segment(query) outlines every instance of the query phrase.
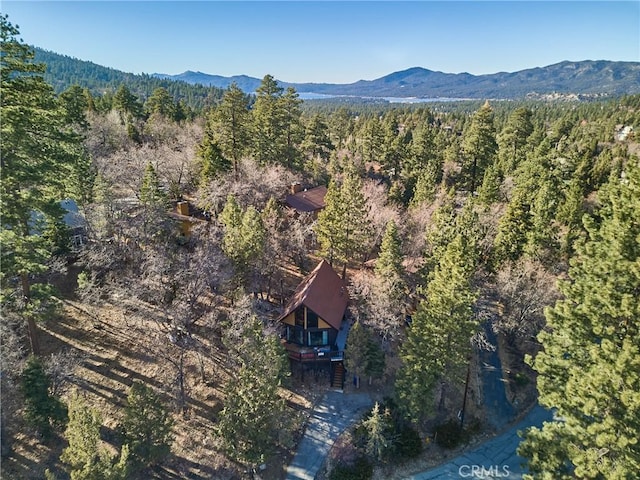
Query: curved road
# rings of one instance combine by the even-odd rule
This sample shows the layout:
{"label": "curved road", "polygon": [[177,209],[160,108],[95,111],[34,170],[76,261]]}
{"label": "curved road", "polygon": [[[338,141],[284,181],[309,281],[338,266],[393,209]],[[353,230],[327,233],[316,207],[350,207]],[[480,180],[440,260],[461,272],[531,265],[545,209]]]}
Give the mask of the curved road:
{"label": "curved road", "polygon": [[[525,472],[521,464],[525,461],[515,453],[521,439],[517,432],[532,426],[542,427],[543,422],[552,420],[552,413],[536,404],[521,420],[508,428],[508,424],[514,419],[515,411],[506,397],[503,372],[498,353],[494,351],[485,353],[482,358],[483,399],[487,408],[487,421],[497,430],[508,429],[503,433],[435,468],[407,477],[408,480],[482,479],[501,478],[512,480],[520,480]],[[296,454],[287,470],[286,480],[313,480],[324,462],[325,458],[334,442],[342,432],[358,419],[363,412],[373,404],[371,396],[361,393],[345,393],[329,391],[314,409]],[[491,331],[487,329],[488,338],[495,340]]]}
{"label": "curved road", "polygon": [[[552,413],[536,404],[520,421],[510,427],[503,433],[435,468],[407,477],[407,480],[422,480],[475,479],[503,478],[511,480],[521,480],[525,472],[521,465],[524,460],[515,453],[521,439],[517,432],[532,426],[542,427],[543,422],[552,420]],[[337,392],[328,392],[320,403],[315,407],[295,456],[287,469],[286,480],[313,480],[321,467],[333,443],[342,432],[358,419],[361,414],[373,404],[368,394],[345,394]]]}
{"label": "curved road", "polygon": [[520,464],[525,461],[515,453],[521,439],[517,432],[532,426],[542,427],[543,422],[552,420],[552,412],[536,405],[526,416],[502,434],[469,451],[465,452],[448,462],[433,469],[410,476],[407,480],[477,479],[503,478],[511,480],[520,480],[526,472]]}

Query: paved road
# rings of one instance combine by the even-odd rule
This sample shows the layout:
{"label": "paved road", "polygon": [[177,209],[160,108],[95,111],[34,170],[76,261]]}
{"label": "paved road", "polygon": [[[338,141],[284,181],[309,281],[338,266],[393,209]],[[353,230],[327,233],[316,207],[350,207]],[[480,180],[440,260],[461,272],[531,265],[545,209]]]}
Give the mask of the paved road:
{"label": "paved road", "polygon": [[409,480],[481,479],[500,478],[511,480],[521,480],[524,472],[521,464],[524,460],[515,453],[521,439],[517,434],[518,430],[523,430],[530,426],[541,426],[544,421],[549,421],[553,418],[551,412],[536,405],[525,417],[505,432],[474,449],[464,453],[447,463],[433,469],[419,473],[407,478]]}
{"label": "paved road", "polygon": [[505,386],[506,379],[502,367],[498,349],[499,347],[497,338],[488,322],[485,326],[485,333],[488,341],[497,347],[494,351],[483,351],[480,353],[483,401],[485,406],[485,420],[498,432],[504,429],[516,416],[516,412],[514,408],[507,398]]}
{"label": "paved road", "polygon": [[313,480],[318,471],[322,466],[331,447],[340,434],[359,418],[364,411],[374,403],[368,394],[358,393],[342,393],[330,390],[315,407],[310,418],[302,440],[298,446],[298,450],[291,463],[287,468],[287,480]]}

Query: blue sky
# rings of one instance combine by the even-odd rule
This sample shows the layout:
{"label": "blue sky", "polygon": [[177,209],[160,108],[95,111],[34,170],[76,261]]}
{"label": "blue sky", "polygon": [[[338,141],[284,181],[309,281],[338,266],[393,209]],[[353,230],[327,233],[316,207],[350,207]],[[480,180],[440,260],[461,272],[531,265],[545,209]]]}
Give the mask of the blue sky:
{"label": "blue sky", "polygon": [[597,60],[640,61],[640,1],[496,1],[421,1],[399,2],[289,1],[285,2],[211,1],[180,2],[170,1],[117,2],[83,1],[5,1],[0,7],[12,23],[19,25],[24,42],[56,52],[128,72],[175,74],[190,70],[227,76],[243,74],[261,78],[267,73],[283,81],[348,83],[363,79],[370,80],[397,71],[416,66],[449,73],[487,74],[502,71],[511,72],[555,63],[565,60]]}

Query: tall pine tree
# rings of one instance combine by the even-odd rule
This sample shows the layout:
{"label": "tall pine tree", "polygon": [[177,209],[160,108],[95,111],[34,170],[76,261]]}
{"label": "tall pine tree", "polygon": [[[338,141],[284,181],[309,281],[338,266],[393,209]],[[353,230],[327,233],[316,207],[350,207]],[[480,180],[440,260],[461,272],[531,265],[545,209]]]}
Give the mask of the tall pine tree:
{"label": "tall pine tree", "polygon": [[469,191],[474,192],[481,183],[486,167],[493,163],[498,148],[496,140],[493,111],[491,107],[487,101],[473,116],[469,129],[464,133],[463,142],[463,148],[466,159],[463,170],[469,186]]}
{"label": "tall pine tree", "polygon": [[173,439],[172,432],[173,421],[169,412],[159,396],[148,386],[140,382],[134,382],[129,390],[122,427],[125,444],[129,445],[132,462],[136,467],[140,467],[157,464],[169,454]]}
{"label": "tall pine tree", "polygon": [[282,108],[282,102],[283,88],[279,86],[274,77],[267,74],[263,79],[260,86],[256,90],[256,100],[252,110],[252,115],[254,135],[253,140],[253,152],[256,159],[261,165],[276,164],[282,161],[286,144],[284,136],[285,114]]}
{"label": "tall pine tree", "polygon": [[264,331],[262,323],[251,310],[240,308],[234,323],[241,331],[232,333],[224,340],[237,364],[232,371],[232,377],[225,387],[224,407],[219,416],[218,432],[222,439],[225,450],[235,459],[252,466],[264,462],[266,457],[272,452],[284,423],[285,405],[284,401],[278,394],[278,390],[288,369],[288,363],[285,351],[277,337]]}
{"label": "tall pine tree", "polygon": [[330,182],[325,200],[326,207],[320,212],[315,229],[320,245],[321,254],[328,257],[332,266],[335,259],[343,264],[343,279],[346,274],[347,264],[352,261],[359,254],[363,254],[368,245],[369,230],[366,201],[362,189],[362,182],[353,166],[346,166],[344,174],[342,184],[338,185],[335,181]]}
{"label": "tall pine tree", "polygon": [[465,241],[459,233],[447,246],[439,260],[425,291],[426,297],[420,304],[407,333],[407,338],[400,350],[400,356],[403,362],[396,381],[396,390],[399,404],[409,419],[415,422],[423,420],[432,409],[435,390],[438,381],[454,379],[461,375],[471,352],[471,339],[479,327],[478,321],[471,310],[477,298],[470,281],[475,265],[469,258],[465,250]]}
{"label": "tall pine tree", "polygon": [[81,136],[76,132],[74,123],[69,124],[69,111],[65,109],[54,95],[53,88],[44,81],[45,64],[34,63],[34,51],[17,39],[20,31],[9,22],[7,15],[0,15],[0,51],[1,105],[0,142],[2,177],[0,184],[1,214],[0,238],[2,245],[1,300],[3,308],[16,309],[26,321],[32,352],[39,353],[36,321],[48,312],[46,306],[51,303],[51,289],[45,284],[33,282],[35,275],[44,273],[55,246],[45,236],[33,233],[46,230],[46,225],[34,225],[34,214],[46,224],[53,225],[61,221],[64,212],[58,204],[69,190],[69,183],[75,176],[75,167],[85,162]]}
{"label": "tall pine tree", "polygon": [[[211,139],[220,149],[222,158],[230,160],[237,176],[240,161],[250,145],[251,132],[250,116],[248,106],[249,102],[248,98],[234,81],[224,93],[221,104],[214,110],[206,126],[210,131]],[[227,169],[228,165],[224,162],[222,170]]]}
{"label": "tall pine tree", "polygon": [[45,439],[49,438],[53,432],[54,427],[61,425],[66,417],[66,406],[56,397],[50,394],[50,390],[51,382],[49,377],[46,373],[42,362],[39,357],[32,356],[28,359],[21,378],[21,387],[24,398],[24,407],[23,414],[27,423],[36,428]]}
{"label": "tall pine tree", "polygon": [[547,328],[538,335],[543,348],[532,364],[538,375],[537,383],[540,404],[557,410],[558,421],[545,423],[541,429],[533,428],[528,431],[518,452],[529,460],[529,470],[536,479],[595,478],[626,479],[635,478],[640,468],[640,302],[640,165],[629,163],[620,178],[615,178],[598,192],[602,205],[595,218],[585,217],[588,239],[576,247],[577,254],[570,262],[569,279],[561,283],[560,288],[565,298],[546,312]]}

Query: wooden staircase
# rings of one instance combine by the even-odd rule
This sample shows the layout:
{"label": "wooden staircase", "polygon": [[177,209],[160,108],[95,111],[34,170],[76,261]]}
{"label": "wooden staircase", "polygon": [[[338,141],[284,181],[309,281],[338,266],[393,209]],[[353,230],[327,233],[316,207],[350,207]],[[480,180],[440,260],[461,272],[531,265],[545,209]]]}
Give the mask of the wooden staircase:
{"label": "wooden staircase", "polygon": [[336,388],[341,390],[344,388],[345,372],[343,362],[333,362],[333,371],[331,387]]}

